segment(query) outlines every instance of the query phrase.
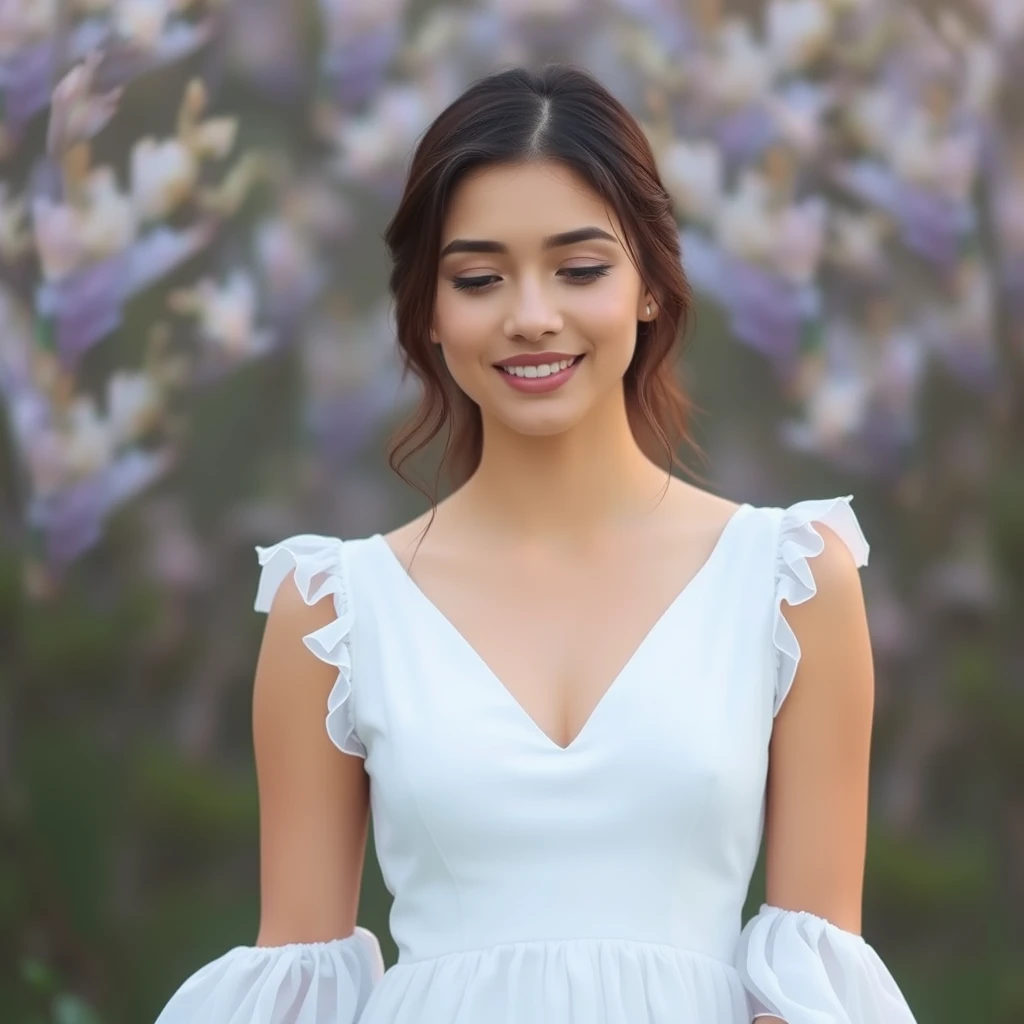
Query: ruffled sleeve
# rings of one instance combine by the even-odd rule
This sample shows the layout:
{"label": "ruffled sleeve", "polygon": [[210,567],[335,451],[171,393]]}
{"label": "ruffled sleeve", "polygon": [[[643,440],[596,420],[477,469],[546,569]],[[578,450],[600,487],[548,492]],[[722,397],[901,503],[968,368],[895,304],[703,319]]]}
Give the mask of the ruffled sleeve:
{"label": "ruffled sleeve", "polygon": [[349,584],[345,545],[340,539],[313,535],[296,535],[268,548],[257,547],[256,552],[262,569],[255,599],[255,611],[269,612],[274,597],[280,585],[289,574],[293,574],[294,583],[306,605],[313,605],[328,595],[332,596],[337,616],[332,622],[303,637],[304,644],[317,658],[337,668],[337,679],[328,697],[326,727],[330,739],[344,753],[366,758],[366,748],[356,734],[351,675],[350,637],[354,616]]}
{"label": "ruffled sleeve", "polygon": [[200,969],[183,983],[157,1018],[156,1024],[356,1024],[373,988],[385,971],[379,945],[373,933],[358,926],[351,936],[333,941],[272,947],[235,947]]}
{"label": "ruffled sleeve", "polygon": [[746,989],[753,1017],[777,1016],[789,1024],[916,1024],[912,1013],[897,984],[873,948],[863,938],[808,912],[786,910],[763,903],[758,914],[744,926],[737,948],[736,965]]}
{"label": "ruffled sleeve", "polygon": [[794,680],[801,653],[799,641],[782,612],[782,600],[793,606],[809,601],[817,590],[809,560],[824,551],[824,541],[814,524],[821,523],[833,530],[850,551],[858,567],[866,566],[870,549],[850,504],[852,496],[800,502],[784,510],[781,519],[777,544],[775,606],[773,637],[776,654],[776,678],[773,714],[777,714]]}

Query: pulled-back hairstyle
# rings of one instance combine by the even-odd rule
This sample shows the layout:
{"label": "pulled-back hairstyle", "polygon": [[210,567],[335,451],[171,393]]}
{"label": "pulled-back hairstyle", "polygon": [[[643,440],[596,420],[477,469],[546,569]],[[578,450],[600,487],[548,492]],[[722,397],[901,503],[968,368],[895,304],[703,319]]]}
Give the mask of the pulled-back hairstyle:
{"label": "pulled-back hairstyle", "polygon": [[392,264],[389,286],[396,308],[397,337],[406,373],[413,372],[425,388],[418,410],[392,441],[388,464],[403,479],[402,465],[447,427],[447,436],[439,470],[444,467],[455,485],[465,482],[478,466],[482,450],[482,426],[479,407],[459,389],[448,372],[438,346],[430,341],[444,219],[453,189],[468,172],[490,165],[552,159],[578,173],[614,211],[622,225],[629,256],[658,304],[658,315],[650,322],[639,321],[636,350],[623,382],[633,436],[651,459],[659,456],[667,468],[679,464],[676,450],[688,435],[690,404],[676,376],[675,355],[687,328],[692,301],[681,263],[679,236],[670,197],[663,186],[649,142],[634,116],[588,72],[567,64],[552,64],[535,73],[521,67],[494,73],[475,82],[434,120],[415,149],[402,199],[384,235]]}

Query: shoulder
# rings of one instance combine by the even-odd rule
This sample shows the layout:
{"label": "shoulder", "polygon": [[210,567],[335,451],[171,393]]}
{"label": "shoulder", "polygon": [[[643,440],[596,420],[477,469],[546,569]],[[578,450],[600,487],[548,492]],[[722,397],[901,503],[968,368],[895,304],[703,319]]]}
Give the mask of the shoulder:
{"label": "shoulder", "polygon": [[868,563],[870,548],[851,505],[852,496],[802,501],[784,508],[777,507],[761,509],[772,524],[774,563],[774,620],[773,637],[776,659],[776,685],[774,713],[780,711],[803,661],[812,669],[827,659],[833,663],[868,647],[866,613],[859,569]]}
{"label": "shoulder", "polygon": [[652,529],[659,531],[667,544],[695,544],[699,546],[715,543],[723,533],[750,506],[729,499],[696,486],[674,476],[659,502],[658,513],[652,521]]}
{"label": "shoulder", "polygon": [[[350,540],[304,533],[256,550],[261,569],[254,608],[268,614],[260,658],[261,664],[273,666],[262,675],[279,680],[287,692],[295,689],[294,675],[299,665],[310,677],[318,676],[326,686],[333,679],[328,705],[327,732],[333,743],[345,752],[365,756],[361,743],[355,738],[351,704],[351,633],[355,616],[349,580],[350,549],[361,545],[367,539]],[[290,577],[293,585],[283,585]]]}
{"label": "shoulder", "polygon": [[838,533],[828,526],[818,524],[815,531],[820,538],[820,548],[806,568],[812,585],[798,594],[803,600],[791,601],[789,589],[781,597],[791,605],[784,613],[799,642],[804,659],[808,658],[811,645],[825,644],[837,652],[853,627],[859,625],[866,615],[857,555]]}

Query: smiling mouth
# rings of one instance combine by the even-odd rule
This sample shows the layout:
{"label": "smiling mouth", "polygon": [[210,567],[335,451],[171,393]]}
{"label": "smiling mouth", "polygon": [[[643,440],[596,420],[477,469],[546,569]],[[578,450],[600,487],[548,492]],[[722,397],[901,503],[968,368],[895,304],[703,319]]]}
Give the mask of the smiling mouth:
{"label": "smiling mouth", "polygon": [[522,378],[540,378],[547,377],[565,370],[576,364],[585,357],[581,354],[576,356],[538,365],[500,365],[495,368],[511,376]]}

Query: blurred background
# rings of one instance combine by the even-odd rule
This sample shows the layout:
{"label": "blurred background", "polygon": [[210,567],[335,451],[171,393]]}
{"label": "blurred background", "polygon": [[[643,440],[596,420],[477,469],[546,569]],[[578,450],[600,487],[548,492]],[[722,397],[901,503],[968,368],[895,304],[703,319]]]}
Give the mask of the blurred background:
{"label": "blurred background", "polygon": [[[250,731],[251,682],[263,619],[252,611],[257,569],[253,547],[302,531],[353,537],[390,529],[427,506],[386,468],[386,440],[417,398],[397,365],[381,232],[397,200],[411,148],[431,119],[478,75],[507,65],[569,59],[594,71],[645,124],[673,199],[698,308],[682,369],[700,409],[693,431],[707,457],[685,456],[718,493],[762,505],[851,492],[873,551],[864,579],[876,658],[877,689],[864,927],[924,1024],[1024,1022],[1024,99],[1024,0],[289,0],[0,0],[0,578],[0,1021],[4,1024],[143,1024],[189,973],[234,945],[254,943],[258,922],[257,804]],[[386,894],[370,846],[360,916],[393,960]],[[747,903],[749,915],[764,895],[760,868]],[[429,487],[434,472],[429,451],[418,469]]]}

